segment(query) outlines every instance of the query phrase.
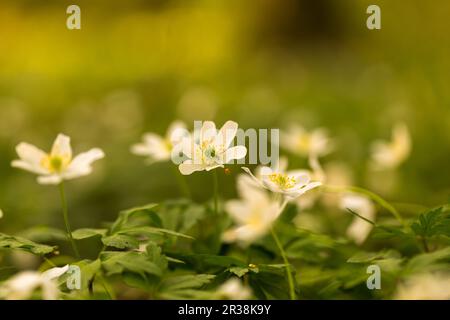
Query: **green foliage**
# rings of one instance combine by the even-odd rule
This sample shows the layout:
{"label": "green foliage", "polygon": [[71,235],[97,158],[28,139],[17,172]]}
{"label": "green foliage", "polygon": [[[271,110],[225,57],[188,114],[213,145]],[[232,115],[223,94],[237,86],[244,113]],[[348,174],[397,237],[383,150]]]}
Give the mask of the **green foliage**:
{"label": "green foliage", "polygon": [[24,251],[32,253],[36,255],[45,255],[53,252],[57,247],[40,244],[24,238],[20,237],[11,236],[1,233],[0,234],[0,249],[20,249]]}
{"label": "green foliage", "polygon": [[426,212],[420,215],[416,222],[412,222],[411,228],[416,235],[423,237],[429,237],[444,236],[450,238],[450,210],[442,206]]}

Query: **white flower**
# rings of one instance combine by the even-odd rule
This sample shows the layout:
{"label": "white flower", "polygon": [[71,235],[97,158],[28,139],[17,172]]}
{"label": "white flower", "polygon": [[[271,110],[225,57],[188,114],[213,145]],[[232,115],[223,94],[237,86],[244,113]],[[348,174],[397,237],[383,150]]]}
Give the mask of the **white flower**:
{"label": "white flower", "polygon": [[72,151],[69,137],[59,133],[54,143],[51,152],[48,154],[34,146],[27,143],[21,143],[15,148],[21,160],[15,160],[11,163],[13,167],[20,168],[38,174],[38,183],[43,184],[51,184],[55,185],[60,183],[64,180],[74,179],[75,178],[88,175],[92,172],[91,164],[95,161],[104,157],[103,151],[97,148],[92,149],[89,151],[82,153],[75,157],[72,156]]}
{"label": "white flower", "polygon": [[398,286],[397,291],[394,298],[398,300],[450,300],[450,274],[420,274],[409,278]]}
{"label": "white flower", "polygon": [[286,132],[280,132],[280,143],[283,148],[295,154],[306,157],[312,155],[319,157],[328,154],[332,150],[332,146],[326,130],[322,128],[315,129],[309,132],[299,125],[291,125]]}
{"label": "white flower", "polygon": [[238,123],[228,120],[218,132],[213,121],[205,121],[200,130],[189,137],[183,139],[180,145],[183,153],[188,159],[182,162],[179,166],[180,172],[184,175],[189,175],[196,171],[209,171],[216,168],[224,166],[234,160],[242,159],[246,156],[247,150],[245,146],[236,146],[230,147],[236,135],[238,127]]}
{"label": "white flower", "polygon": [[320,186],[322,183],[318,181],[311,182],[311,176],[309,170],[301,170],[285,171],[285,167],[284,162],[280,162],[277,170],[273,170],[269,167],[263,166],[258,168],[256,176],[252,174],[248,168],[244,167],[242,169],[250,175],[256,184],[275,193],[279,193],[291,200],[296,198],[310,190]]}
{"label": "white flower", "polygon": [[404,123],[399,123],[394,126],[392,133],[392,140],[388,142],[377,140],[372,145],[372,164],[375,169],[392,169],[397,167],[409,157],[411,150],[411,139],[408,128]]}
{"label": "white flower", "polygon": [[[340,207],[344,210],[350,209],[368,220],[373,221],[375,218],[376,209],[372,201],[365,197],[359,195],[353,194],[345,194],[341,199],[340,203]],[[353,221],[346,231],[348,237],[354,240],[358,245],[362,244],[370,233],[373,227],[371,224],[365,221],[358,217],[354,217]]]}
{"label": "white flower", "polygon": [[241,242],[245,245],[250,243],[265,235],[270,229],[273,223],[278,217],[283,209],[283,205],[279,201],[275,201],[269,197],[268,193],[255,185],[251,178],[244,174],[240,174],[237,179],[237,186],[238,192],[242,200],[231,200],[225,203],[225,209],[237,225],[237,226],[225,232],[222,239],[226,242],[233,242],[237,241]]}
{"label": "white flower", "polygon": [[227,281],[218,288],[215,295],[217,299],[230,300],[247,300],[251,298],[252,294],[251,289],[246,286],[244,286],[240,280],[236,278],[232,278]]}
{"label": "white flower", "polygon": [[67,265],[60,268],[53,268],[43,273],[32,271],[25,271],[18,274],[5,282],[0,288],[0,297],[9,300],[25,300],[31,298],[34,292],[39,288],[41,289],[42,299],[47,300],[57,300],[59,293],[58,286],[55,280],[66,272],[68,271],[69,266]]}
{"label": "white flower", "polygon": [[3,212],[0,208],[0,218],[4,217],[3,216]]}
{"label": "white flower", "polygon": [[131,147],[131,152],[135,154],[140,156],[144,156],[148,157],[148,161],[150,164],[155,162],[162,161],[166,161],[170,160],[173,148],[181,142],[183,137],[185,137],[187,133],[185,124],[180,121],[174,121],[168,128],[165,136],[163,137],[153,133],[146,133],[143,137],[143,142],[136,144]]}

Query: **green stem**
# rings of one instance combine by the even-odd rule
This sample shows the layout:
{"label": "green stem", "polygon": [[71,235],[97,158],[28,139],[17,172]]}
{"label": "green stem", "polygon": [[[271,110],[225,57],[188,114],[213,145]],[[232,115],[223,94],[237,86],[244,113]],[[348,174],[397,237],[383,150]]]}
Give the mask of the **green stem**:
{"label": "green stem", "polygon": [[421,238],[422,242],[425,252],[428,252],[426,253],[430,252],[428,245],[428,243],[426,237],[422,236]]}
{"label": "green stem", "polygon": [[191,193],[188,185],[184,176],[180,174],[180,173],[177,168],[177,167],[172,165],[174,175],[177,180],[180,190],[185,197],[191,199]]}
{"label": "green stem", "polygon": [[292,278],[291,268],[285,252],[281,243],[273,228],[271,228],[271,233],[274,240],[280,252],[282,258],[286,267],[287,276],[288,280],[289,290],[290,300],[295,300],[296,299],[294,283],[293,276]]}
{"label": "green stem", "polygon": [[213,170],[213,174],[214,194],[214,213],[217,217],[218,213],[218,183],[218,175],[216,170]]}
{"label": "green stem", "polygon": [[76,244],[72,236],[72,234],[69,222],[68,213],[68,209],[65,192],[64,184],[62,181],[59,185],[61,199],[63,214],[66,230],[69,241],[70,240],[72,248],[75,254],[78,259],[80,258],[79,252],[77,248]]}
{"label": "green stem", "polygon": [[405,222],[395,207],[378,195],[368,190],[359,187],[353,186],[332,186],[324,185],[323,187],[325,191],[332,192],[349,192],[358,193],[366,196],[370,198],[384,208],[394,216],[402,225],[406,227],[406,223]]}

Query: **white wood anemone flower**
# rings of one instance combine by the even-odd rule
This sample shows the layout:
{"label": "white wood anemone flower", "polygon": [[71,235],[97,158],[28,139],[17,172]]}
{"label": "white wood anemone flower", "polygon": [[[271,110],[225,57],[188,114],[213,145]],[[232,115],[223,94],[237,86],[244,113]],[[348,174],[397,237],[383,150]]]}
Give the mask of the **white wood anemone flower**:
{"label": "white wood anemone flower", "polygon": [[104,153],[101,149],[95,148],[73,157],[72,150],[69,137],[59,133],[54,143],[51,152],[48,154],[34,146],[30,144],[22,142],[15,148],[20,159],[12,162],[13,167],[22,169],[39,175],[37,180],[39,184],[50,185],[57,185],[64,181],[88,175],[92,172],[92,163],[104,157]]}
{"label": "white wood anemone flower", "polygon": [[407,126],[403,123],[397,123],[393,128],[391,141],[386,141],[378,140],[373,143],[371,148],[372,150],[371,159],[373,168],[380,170],[389,169],[395,169],[407,159],[411,153],[412,145],[410,134]]}
{"label": "white wood anemone flower", "polygon": [[238,127],[238,123],[231,121],[227,121],[220,130],[216,130],[216,125],[211,121],[205,121],[199,131],[195,132],[190,136],[183,138],[180,147],[182,152],[187,158],[179,166],[180,172],[184,175],[189,175],[197,171],[209,171],[219,167],[223,167],[235,160],[243,159],[247,153],[247,148],[241,145],[237,146],[231,146],[236,135]]}
{"label": "white wood anemone flower", "polygon": [[58,278],[68,271],[69,267],[67,264],[66,266],[58,268],[58,267],[50,269],[42,273],[34,271],[24,271],[14,276],[5,282],[0,288],[0,297],[7,300],[23,300],[30,299],[37,289],[41,289],[42,300],[54,300],[58,299],[59,291],[56,279]]}
{"label": "white wood anemone flower", "polygon": [[242,284],[242,281],[237,278],[233,278],[228,280],[220,286],[218,288],[215,294],[215,297],[220,300],[249,300],[252,296],[252,292],[250,288]]}
{"label": "white wood anemone flower", "polygon": [[135,144],[131,147],[131,152],[136,155],[148,157],[148,164],[163,161],[167,161],[171,159],[173,149],[182,141],[183,137],[186,137],[188,133],[186,129],[186,125],[181,121],[176,120],[170,124],[164,137],[153,133],[147,133],[143,135],[142,142]]}
{"label": "white wood anemone flower", "polygon": [[241,167],[253,180],[256,184],[272,192],[281,194],[289,200],[295,199],[309,191],[322,185],[322,182],[318,181],[311,181],[311,175],[309,170],[298,170],[286,171],[284,164],[278,166],[278,170],[274,170],[269,167],[263,166],[258,168],[255,176],[247,167]]}
{"label": "white wood anemone flower", "polygon": [[278,217],[283,209],[284,205],[270,197],[268,192],[256,186],[252,180],[248,175],[242,174],[237,177],[237,191],[242,200],[231,200],[225,203],[225,209],[237,226],[226,231],[223,235],[223,240],[228,243],[233,242],[240,242],[245,246],[265,235],[269,232],[274,222]]}
{"label": "white wood anemone flower", "polygon": [[295,154],[305,157],[312,155],[319,157],[327,154],[331,152],[333,148],[332,143],[325,128],[317,128],[308,132],[301,126],[293,124],[285,131],[280,131],[280,145],[285,149]]}
{"label": "white wood anemone flower", "polygon": [[[371,200],[366,197],[360,195],[354,194],[346,194],[341,197],[340,204],[341,209],[345,210],[349,209],[355,212],[365,218],[371,221],[375,221],[376,211],[375,206]],[[373,225],[365,221],[358,217],[354,217],[353,221],[347,229],[346,233],[349,238],[354,240],[356,244],[360,245],[366,240],[372,229]]]}

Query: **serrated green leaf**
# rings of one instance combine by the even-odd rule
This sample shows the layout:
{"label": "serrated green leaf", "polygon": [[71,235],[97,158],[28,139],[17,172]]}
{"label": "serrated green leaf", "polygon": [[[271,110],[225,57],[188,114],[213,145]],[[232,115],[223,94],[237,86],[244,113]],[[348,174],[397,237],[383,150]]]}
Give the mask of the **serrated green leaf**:
{"label": "serrated green leaf", "polygon": [[11,236],[1,233],[0,234],[0,248],[9,249],[19,249],[38,255],[45,255],[50,253],[54,251],[56,247],[40,244],[24,238]]}
{"label": "serrated green leaf", "polygon": [[162,275],[162,271],[145,253],[133,252],[105,252],[101,254],[102,267],[106,270],[107,275],[118,274],[122,273],[126,271],[136,273],[144,277],[146,274],[153,275],[158,277]]}
{"label": "serrated green leaf", "polygon": [[440,235],[444,235],[450,238],[450,211],[446,210],[445,211],[443,206],[436,208],[422,214],[419,217],[416,221],[411,224],[411,228],[416,235],[423,237],[431,237]]}
{"label": "serrated green leaf", "polygon": [[249,268],[237,267],[232,267],[228,269],[229,272],[234,274],[239,277],[242,277],[250,271]]}
{"label": "serrated green leaf", "polygon": [[72,237],[76,240],[80,240],[89,238],[97,236],[102,236],[106,235],[107,231],[106,229],[97,229],[85,228],[81,228],[83,229],[78,229],[72,232]]}
{"label": "serrated green leaf", "polygon": [[127,248],[131,249],[135,249],[139,248],[139,241],[133,237],[127,235],[119,234],[114,234],[114,235],[103,237],[102,240],[103,244],[109,247],[113,247],[121,249],[125,249]]}
{"label": "serrated green leaf", "polygon": [[146,226],[141,226],[137,227],[125,228],[119,231],[120,234],[141,235],[169,235],[186,238],[189,239],[194,239],[193,237],[183,234],[170,230],[165,229]]}

